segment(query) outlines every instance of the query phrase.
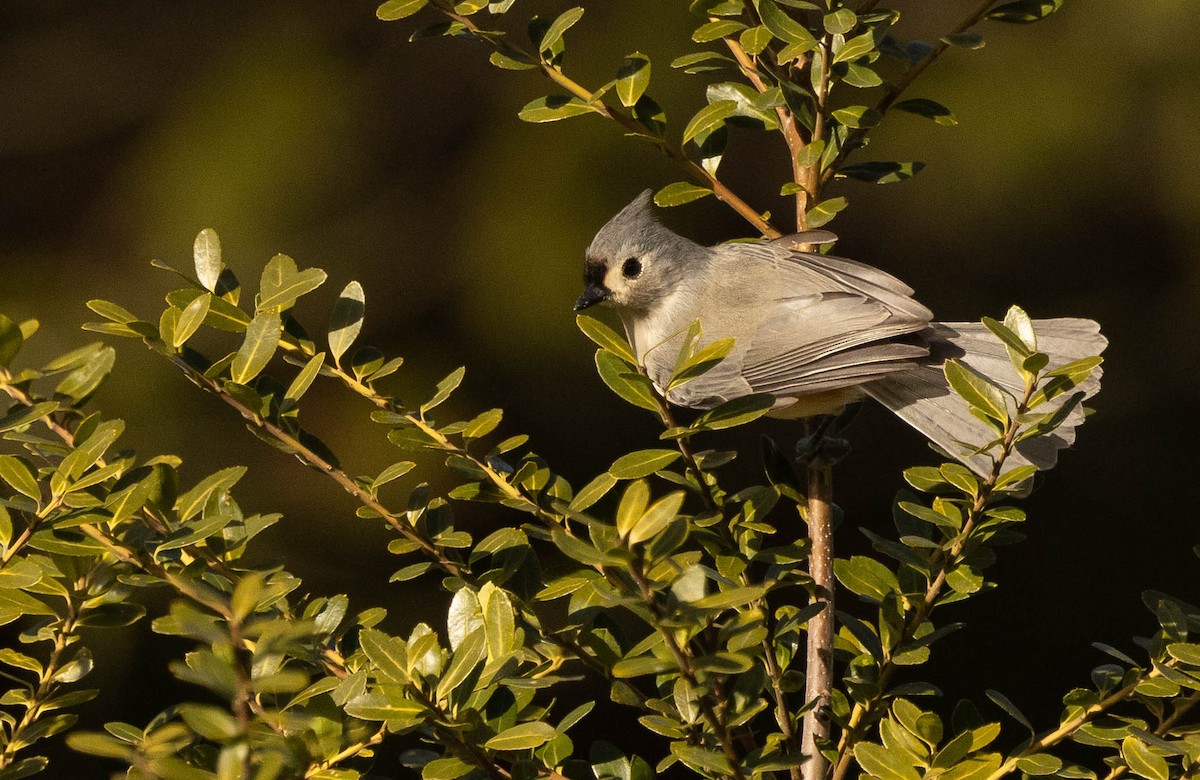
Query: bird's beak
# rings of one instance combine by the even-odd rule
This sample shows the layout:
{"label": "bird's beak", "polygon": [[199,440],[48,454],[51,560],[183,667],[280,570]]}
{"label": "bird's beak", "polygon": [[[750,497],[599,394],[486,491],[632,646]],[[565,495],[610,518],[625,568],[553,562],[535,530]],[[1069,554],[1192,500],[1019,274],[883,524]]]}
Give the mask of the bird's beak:
{"label": "bird's beak", "polygon": [[580,311],[608,300],[611,293],[601,282],[588,281],[582,293],[574,304],[574,311]]}

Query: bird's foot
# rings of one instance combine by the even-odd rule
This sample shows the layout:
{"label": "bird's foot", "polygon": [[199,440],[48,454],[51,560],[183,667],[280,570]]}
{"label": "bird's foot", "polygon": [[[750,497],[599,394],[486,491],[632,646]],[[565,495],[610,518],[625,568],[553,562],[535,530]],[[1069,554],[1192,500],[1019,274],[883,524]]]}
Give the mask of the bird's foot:
{"label": "bird's foot", "polygon": [[796,463],[801,468],[825,468],[833,466],[851,452],[849,440],[843,438],[817,433],[816,435],[803,437],[797,442],[796,451]]}

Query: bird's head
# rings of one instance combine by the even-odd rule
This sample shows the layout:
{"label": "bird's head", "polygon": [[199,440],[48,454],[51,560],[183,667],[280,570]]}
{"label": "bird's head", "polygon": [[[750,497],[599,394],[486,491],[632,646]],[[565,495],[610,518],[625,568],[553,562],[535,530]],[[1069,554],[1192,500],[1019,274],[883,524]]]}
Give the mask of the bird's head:
{"label": "bird's head", "polygon": [[669,230],[659,222],[653,209],[651,190],[646,190],[601,228],[587,249],[584,277],[585,289],[574,305],[576,312],[598,304],[609,304],[634,312],[646,312],[677,288],[682,278],[689,245],[702,252],[706,251]]}

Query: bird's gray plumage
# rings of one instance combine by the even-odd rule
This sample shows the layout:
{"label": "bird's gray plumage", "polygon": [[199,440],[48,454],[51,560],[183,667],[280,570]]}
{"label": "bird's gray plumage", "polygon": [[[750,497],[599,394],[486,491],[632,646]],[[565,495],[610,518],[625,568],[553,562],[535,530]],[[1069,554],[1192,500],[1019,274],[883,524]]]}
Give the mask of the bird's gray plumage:
{"label": "bird's gray plumage", "polygon": [[[703,326],[702,344],[730,336],[736,340],[732,354],[712,371],[668,393],[670,402],[705,409],[752,392],[772,393],[777,399],[773,415],[795,417],[834,412],[865,395],[873,397],[945,450],[982,474],[991,469],[988,457],[971,454],[962,442],[982,443],[993,437],[989,429],[969,412],[966,402],[951,393],[941,370],[941,363],[953,356],[978,373],[1017,393],[1023,389],[1002,344],[980,323],[933,323],[931,312],[912,297],[914,291],[898,279],[874,267],[843,258],[795,250],[796,241],[828,242],[833,235],[823,232],[765,242],[738,242],[704,248],[659,224],[647,190],[599,230],[587,251],[586,286],[576,308],[603,302],[615,305],[639,361],[659,388],[665,387],[688,329],[697,318]],[[1035,321],[1040,347],[1056,365],[1101,353],[1107,343],[1092,320],[1062,319]],[[1076,411],[1059,432],[1025,443],[1008,463],[1052,467],[1059,449],[1070,444],[1083,414]],[[1081,389],[1089,396],[1099,389],[1099,371]]]}

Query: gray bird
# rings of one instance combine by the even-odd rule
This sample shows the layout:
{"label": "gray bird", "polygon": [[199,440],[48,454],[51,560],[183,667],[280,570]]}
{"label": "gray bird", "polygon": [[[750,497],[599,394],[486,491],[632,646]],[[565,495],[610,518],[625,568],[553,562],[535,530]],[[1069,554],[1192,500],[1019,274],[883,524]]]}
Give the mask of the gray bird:
{"label": "gray bird", "polygon": [[[836,237],[822,230],[771,241],[728,243],[706,248],[660,225],[647,190],[601,228],[586,251],[585,288],[575,305],[577,311],[602,303],[616,308],[636,356],[660,391],[666,386],[687,330],[698,318],[703,326],[701,345],[729,336],[735,339],[734,351],[712,371],[669,392],[670,403],[702,410],[753,392],[774,395],[773,417],[797,418],[834,413],[865,396],[874,398],[944,450],[985,477],[992,469],[991,457],[974,453],[964,443],[984,444],[995,436],[970,410],[966,402],[950,391],[941,366],[951,356],[1019,397],[1024,387],[1002,343],[981,323],[933,323],[932,312],[911,297],[914,290],[887,273],[853,260],[792,249],[797,243],[826,243]],[[1107,343],[1093,320],[1063,318],[1034,321],[1039,350],[1051,356],[1050,367],[1102,353]],[[1005,470],[1028,462],[1044,470],[1055,464],[1058,450],[1071,444],[1084,414],[1078,406],[1055,433],[1019,443]],[[1099,390],[1099,368],[1080,388],[1087,398]]]}

